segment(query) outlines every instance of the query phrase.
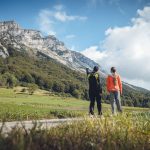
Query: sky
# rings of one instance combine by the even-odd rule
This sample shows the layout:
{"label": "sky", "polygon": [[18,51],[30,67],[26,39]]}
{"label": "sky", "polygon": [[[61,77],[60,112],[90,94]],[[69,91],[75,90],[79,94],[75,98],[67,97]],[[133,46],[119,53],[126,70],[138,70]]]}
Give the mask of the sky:
{"label": "sky", "polygon": [[118,72],[121,76],[123,80],[131,84],[146,88],[150,90],[150,0],[23,0],[0,0],[0,21],[15,20],[23,28],[33,29],[40,30],[44,36],[51,34],[56,36],[60,40],[64,42],[67,47],[75,51],[78,51],[100,64],[108,73],[111,66],[115,66]]}

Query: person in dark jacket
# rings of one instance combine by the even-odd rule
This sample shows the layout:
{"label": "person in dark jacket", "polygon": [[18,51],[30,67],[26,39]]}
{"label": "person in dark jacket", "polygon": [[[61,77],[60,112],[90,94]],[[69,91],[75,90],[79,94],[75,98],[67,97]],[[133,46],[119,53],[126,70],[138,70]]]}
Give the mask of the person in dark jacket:
{"label": "person in dark jacket", "polygon": [[98,73],[99,69],[96,65],[95,67],[94,67],[92,72],[90,72],[88,68],[86,70],[89,83],[89,96],[90,100],[89,113],[90,115],[94,115],[94,110],[95,100],[97,103],[98,115],[102,115],[101,97],[102,95],[102,87],[100,78],[100,74]]}

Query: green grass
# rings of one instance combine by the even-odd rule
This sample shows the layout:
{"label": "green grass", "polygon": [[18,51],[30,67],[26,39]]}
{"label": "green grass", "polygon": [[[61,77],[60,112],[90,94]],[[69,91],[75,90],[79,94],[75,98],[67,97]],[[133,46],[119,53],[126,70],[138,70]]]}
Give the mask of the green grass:
{"label": "green grass", "polygon": [[[35,92],[38,94],[32,95],[18,92],[18,88],[12,89],[0,88],[0,118],[1,122],[5,117],[6,121],[19,120],[43,119],[53,118],[57,118],[74,117],[83,116],[87,115],[88,111],[89,102],[87,101],[77,99],[69,97],[49,96],[45,91],[41,91]],[[133,112],[133,111],[138,112],[148,111],[148,109],[138,108],[128,107],[124,107],[124,111]],[[110,105],[106,104],[102,104],[104,114],[110,113]]]}

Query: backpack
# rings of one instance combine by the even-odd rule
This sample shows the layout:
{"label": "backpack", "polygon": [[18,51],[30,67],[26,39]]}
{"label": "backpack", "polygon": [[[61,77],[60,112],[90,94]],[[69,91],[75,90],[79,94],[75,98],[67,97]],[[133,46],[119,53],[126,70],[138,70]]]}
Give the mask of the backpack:
{"label": "backpack", "polygon": [[91,72],[93,73],[90,73],[88,77],[89,83],[89,89],[96,91],[99,89],[100,83],[99,78],[99,74],[97,73]]}
{"label": "backpack", "polygon": [[113,82],[114,86],[116,86],[118,82],[118,75],[113,76],[113,75],[110,76],[113,78]]}

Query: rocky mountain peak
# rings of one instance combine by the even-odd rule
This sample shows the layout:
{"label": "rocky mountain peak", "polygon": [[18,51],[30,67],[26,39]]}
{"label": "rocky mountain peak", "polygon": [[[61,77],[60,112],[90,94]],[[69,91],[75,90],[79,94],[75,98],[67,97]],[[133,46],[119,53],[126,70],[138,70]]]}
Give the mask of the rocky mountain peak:
{"label": "rocky mountain peak", "polygon": [[64,43],[58,40],[55,36],[51,35],[47,36],[43,36],[40,31],[35,30],[31,29],[23,29],[14,21],[3,21],[5,22],[0,22],[0,56],[4,57],[4,58],[9,56],[6,46],[10,45],[19,51],[24,50],[31,54],[31,52],[36,55],[39,52],[67,66],[72,69],[84,72],[86,67],[92,69],[95,65],[99,65],[98,64],[81,54],[82,53],[72,51],[66,47]]}
{"label": "rocky mountain peak", "polygon": [[3,21],[5,22],[0,22],[0,31],[5,31],[15,29],[19,29],[20,28],[19,24],[18,24],[14,21]]}

